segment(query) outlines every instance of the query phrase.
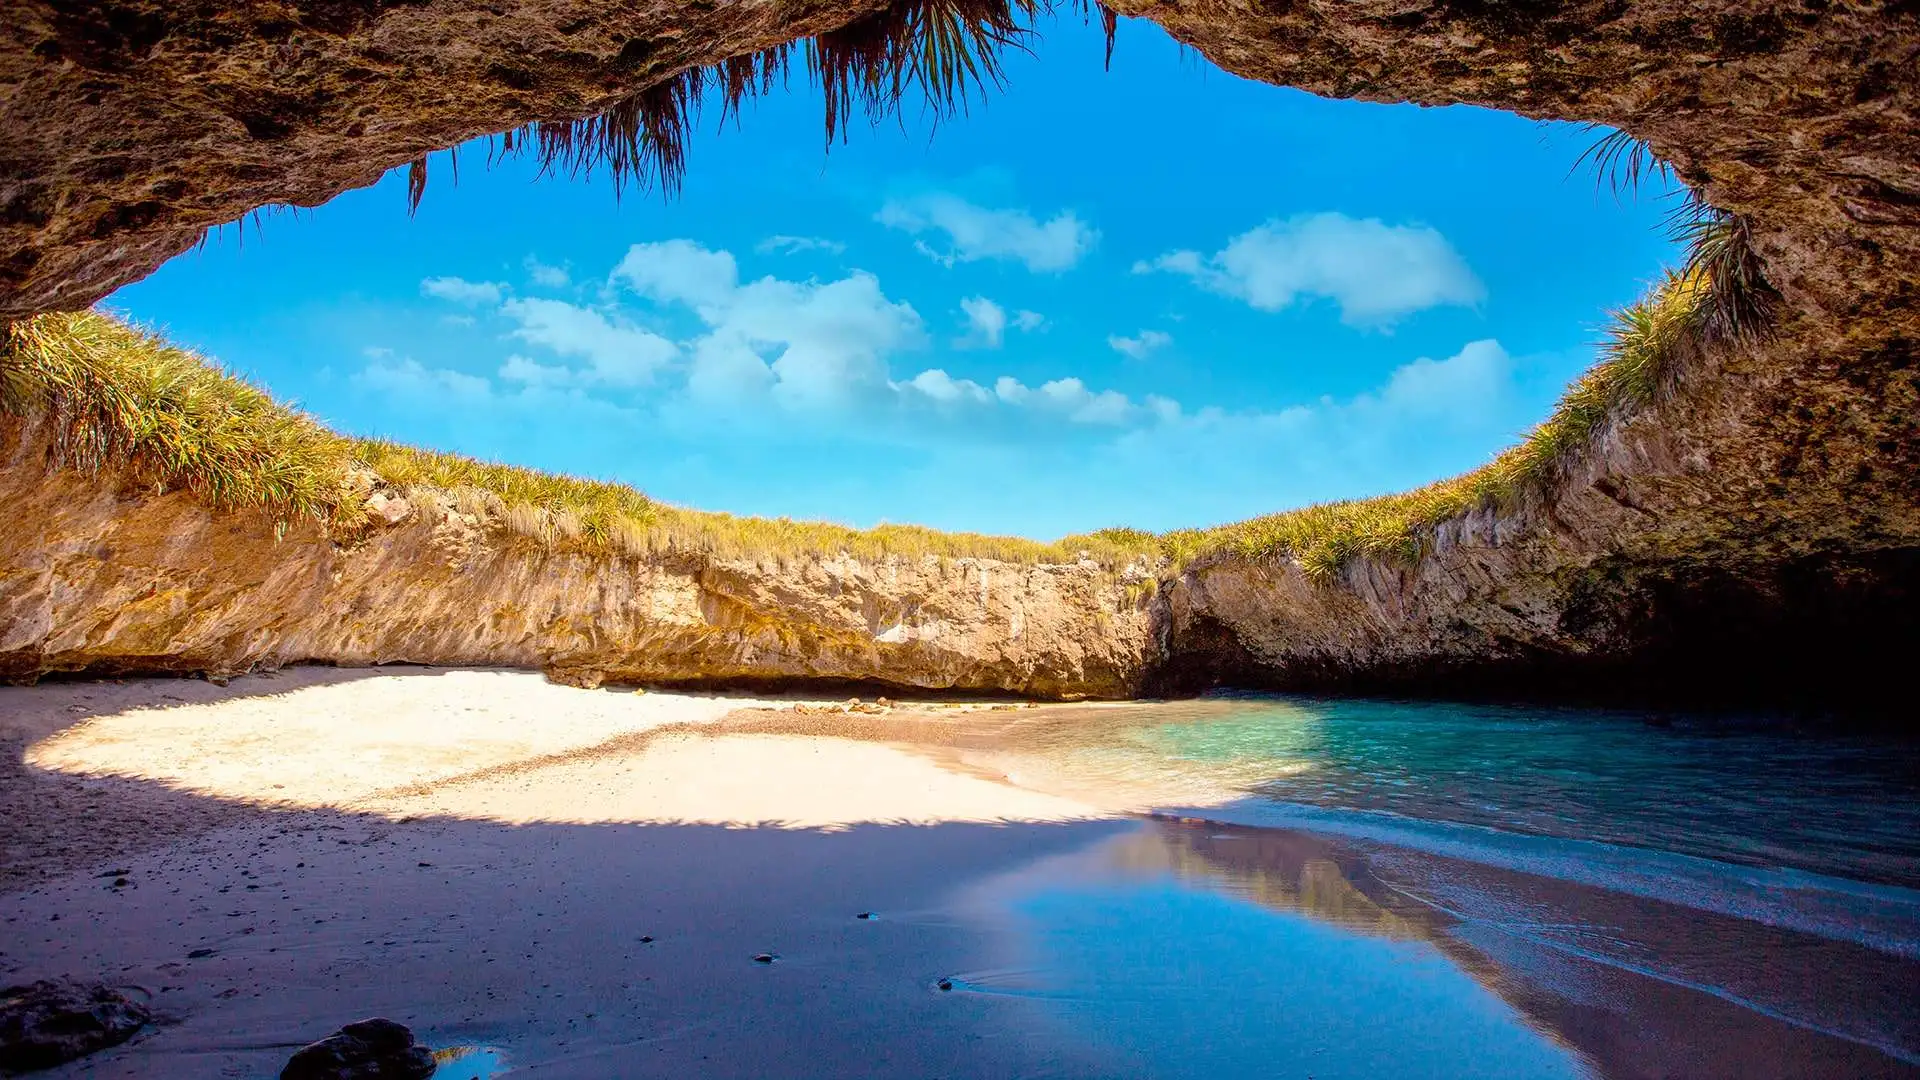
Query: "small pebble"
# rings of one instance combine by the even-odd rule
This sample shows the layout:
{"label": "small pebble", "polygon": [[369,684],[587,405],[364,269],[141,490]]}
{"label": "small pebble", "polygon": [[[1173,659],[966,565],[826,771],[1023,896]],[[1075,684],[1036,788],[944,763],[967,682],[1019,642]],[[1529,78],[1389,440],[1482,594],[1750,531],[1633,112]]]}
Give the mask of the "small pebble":
{"label": "small pebble", "polygon": [[764,964],[772,964],[776,958],[773,954],[767,953],[761,953],[753,957],[754,962]]}
{"label": "small pebble", "polygon": [[215,955],[215,950],[208,948],[192,949],[187,955],[189,959],[196,959],[209,957]]}
{"label": "small pebble", "polygon": [[639,939],[642,944],[652,943],[655,939],[649,935],[644,935]]}
{"label": "small pebble", "polygon": [[944,978],[937,983],[938,988],[942,991],[951,991],[954,985],[950,979]]}

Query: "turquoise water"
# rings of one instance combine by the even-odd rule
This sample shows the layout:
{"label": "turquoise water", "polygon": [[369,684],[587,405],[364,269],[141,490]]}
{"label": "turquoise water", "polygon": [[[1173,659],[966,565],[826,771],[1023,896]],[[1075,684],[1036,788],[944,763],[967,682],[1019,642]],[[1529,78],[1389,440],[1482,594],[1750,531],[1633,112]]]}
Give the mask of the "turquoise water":
{"label": "turquoise water", "polygon": [[1022,742],[1081,783],[1104,779],[1211,796],[1162,808],[1139,832],[998,881],[990,891],[1025,932],[1004,967],[957,974],[962,991],[1033,997],[1079,1038],[1108,1048],[1123,1073],[1157,1076],[1420,1076],[1843,1077],[1920,1076],[1920,743],[1857,735],[1807,732],[1768,722],[1515,707],[1235,696],[1082,713],[1025,733]]}
{"label": "turquoise water", "polygon": [[1200,765],[1242,768],[1249,762],[1272,762],[1276,774],[1247,785],[1248,793],[1277,804],[1381,812],[1416,821],[1451,823],[1657,850],[1749,866],[1790,868],[1864,882],[1920,887],[1920,744],[1854,735],[1809,734],[1774,724],[1582,710],[1248,696],[1156,705],[1152,722],[1123,733],[1142,752]]}

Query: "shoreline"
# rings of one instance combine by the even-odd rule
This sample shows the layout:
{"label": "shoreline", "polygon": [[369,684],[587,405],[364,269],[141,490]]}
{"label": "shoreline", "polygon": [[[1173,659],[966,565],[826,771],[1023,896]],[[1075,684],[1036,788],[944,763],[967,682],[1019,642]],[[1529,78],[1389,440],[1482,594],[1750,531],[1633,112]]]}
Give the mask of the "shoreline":
{"label": "shoreline", "polygon": [[[128,987],[151,1002],[160,1021],[132,1041],[47,1075],[272,1075],[295,1047],[365,1015],[388,1014],[433,1046],[479,1048],[462,1067],[504,1058],[509,1077],[902,1075],[967,1077],[1262,1075],[1371,1076],[1406,1062],[1408,1040],[1431,1039],[1410,1075],[1627,1076],[1851,1075],[1920,1076],[1919,1035],[1885,996],[1920,970],[1916,962],[1679,905],[1362,837],[1151,816],[1208,793],[1185,774],[1088,777],[1058,759],[1076,738],[1139,705],[1002,706],[919,701],[886,711],[836,711],[840,701],[574,690],[526,672],[303,669],[221,686],[162,679],[0,689],[0,933],[0,979],[68,976]],[[1697,958],[1670,970],[1626,964],[1561,926],[1604,928],[1629,953],[1688,958],[1695,935],[1744,944],[1730,955],[1793,958],[1777,981]],[[1323,1022],[1374,1021],[1337,1040],[1293,1012],[1350,993],[1388,993],[1389,1009],[1356,1003]],[[1272,1010],[1267,1026],[1229,1038],[1221,1018]],[[1880,1001],[1856,1017],[1827,1001]]]}

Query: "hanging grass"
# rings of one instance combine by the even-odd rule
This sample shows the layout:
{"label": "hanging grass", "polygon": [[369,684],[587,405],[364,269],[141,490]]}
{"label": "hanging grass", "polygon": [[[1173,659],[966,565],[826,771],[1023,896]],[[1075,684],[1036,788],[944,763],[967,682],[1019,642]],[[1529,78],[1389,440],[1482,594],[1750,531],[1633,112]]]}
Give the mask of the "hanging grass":
{"label": "hanging grass", "polygon": [[[1028,48],[1034,20],[1055,10],[1054,0],[904,0],[811,38],[689,69],[614,101],[584,119],[536,122],[502,134],[498,147],[503,155],[533,154],[542,169],[579,177],[605,169],[618,195],[628,183],[675,197],[684,177],[687,147],[703,102],[718,97],[722,120],[739,114],[743,104],[785,82],[797,50],[805,73],[823,94],[826,144],[844,139],[854,116],[864,114],[874,125],[896,116],[908,100],[918,96],[934,123],[966,111],[970,101],[1005,87],[1004,54]],[[1099,14],[1110,65],[1118,15],[1097,0],[1071,0],[1075,10]],[[428,161],[425,155],[409,164],[407,194],[409,210],[417,209],[427,187]]]}

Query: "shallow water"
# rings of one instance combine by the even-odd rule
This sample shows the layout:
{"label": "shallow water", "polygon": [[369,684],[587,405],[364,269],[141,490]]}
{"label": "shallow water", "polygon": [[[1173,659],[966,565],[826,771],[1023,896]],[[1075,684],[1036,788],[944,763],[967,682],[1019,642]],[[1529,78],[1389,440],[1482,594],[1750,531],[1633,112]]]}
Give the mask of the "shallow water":
{"label": "shallow water", "polygon": [[1057,716],[1019,739],[1020,769],[1085,790],[1106,783],[1210,794],[1192,806],[1169,806],[1141,832],[995,880],[975,896],[1023,932],[1008,946],[1005,966],[958,975],[962,992],[1032,996],[1079,1038],[1107,1047],[1122,1071],[1155,1076],[1865,1076],[1920,1075],[1920,747],[1865,737],[1804,734],[1779,725],[1607,712],[1240,696]]}
{"label": "shallow water", "polygon": [[1508,832],[1645,848],[1747,866],[1796,869],[1862,882],[1920,888],[1920,745],[1870,737],[1804,733],[1776,724],[1593,710],[1247,696],[1212,697],[1114,712],[1110,721],[1062,728],[1055,749],[1089,768],[1097,759],[1120,775],[1152,771],[1218,780],[1275,807],[1381,812],[1416,821],[1481,826]]}

